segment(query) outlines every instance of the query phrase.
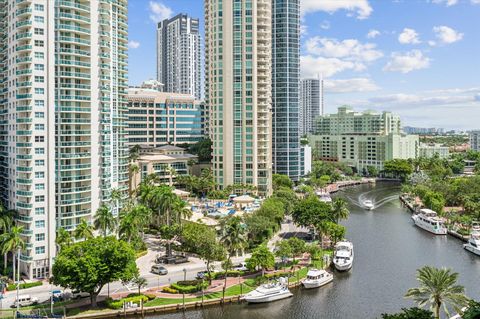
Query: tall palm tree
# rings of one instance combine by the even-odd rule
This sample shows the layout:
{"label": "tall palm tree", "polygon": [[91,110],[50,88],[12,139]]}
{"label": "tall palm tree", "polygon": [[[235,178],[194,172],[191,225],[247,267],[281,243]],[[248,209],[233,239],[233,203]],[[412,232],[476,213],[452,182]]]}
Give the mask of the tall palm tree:
{"label": "tall palm tree", "polygon": [[[1,202],[0,205],[0,232],[5,233],[9,232],[11,228],[14,224],[14,217],[17,213],[15,211],[6,209],[6,208]],[[6,270],[8,261],[8,253],[4,253],[4,270]]]}
{"label": "tall palm tree", "polygon": [[136,164],[132,163],[129,167],[130,177],[130,184],[129,182],[130,190],[129,188],[130,196],[132,196],[133,195],[137,185],[136,184],[137,179],[136,177],[140,170],[139,166]]}
{"label": "tall palm tree", "polygon": [[102,233],[104,237],[106,237],[108,233],[114,231],[117,225],[117,220],[113,215],[113,214],[111,210],[108,206],[104,205],[101,205],[97,210],[95,215],[94,226],[96,230],[101,230]]}
{"label": "tall palm tree", "polygon": [[119,229],[119,237],[129,242],[140,232],[143,238],[143,229],[147,226],[151,219],[151,210],[146,207],[147,206],[141,205],[132,206],[128,205],[122,213],[121,218]]}
{"label": "tall palm tree", "polygon": [[224,291],[226,287],[227,277],[229,265],[231,265],[231,257],[244,248],[247,244],[246,233],[245,229],[241,223],[241,219],[238,217],[231,217],[225,224],[222,237],[221,236],[220,242],[226,249],[228,253],[227,261],[225,263],[226,267],[225,276]]}
{"label": "tall palm tree", "polygon": [[23,239],[21,234],[23,230],[23,226],[12,226],[8,233],[4,233],[0,236],[0,240],[2,244],[2,253],[12,252],[13,256],[13,280],[16,281],[16,261],[15,263],[16,258],[21,258],[17,254],[18,250],[23,250],[25,247],[25,243]]}
{"label": "tall palm tree", "polygon": [[93,228],[85,219],[81,219],[83,220],[77,225],[75,230],[74,231],[74,235],[75,239],[79,240],[82,239],[89,239],[94,237],[93,234]]}
{"label": "tall palm tree", "polygon": [[338,223],[340,219],[346,219],[348,218],[350,213],[347,207],[347,202],[342,198],[336,198],[333,203],[332,206],[332,217],[335,222]]}
{"label": "tall palm tree", "polygon": [[73,244],[73,240],[71,235],[68,231],[63,228],[58,228],[55,241],[58,246],[60,251],[63,247],[71,246],[69,245]]}
{"label": "tall palm tree", "polygon": [[430,304],[430,308],[434,313],[436,318],[439,319],[442,306],[446,314],[449,315],[448,306],[451,306],[455,311],[460,312],[462,307],[466,306],[468,303],[468,298],[464,295],[465,290],[463,286],[457,285],[458,273],[450,271],[452,269],[441,268],[441,269],[429,266],[425,266],[417,270],[417,279],[420,283],[419,287],[409,289],[404,297],[413,299],[420,307]]}

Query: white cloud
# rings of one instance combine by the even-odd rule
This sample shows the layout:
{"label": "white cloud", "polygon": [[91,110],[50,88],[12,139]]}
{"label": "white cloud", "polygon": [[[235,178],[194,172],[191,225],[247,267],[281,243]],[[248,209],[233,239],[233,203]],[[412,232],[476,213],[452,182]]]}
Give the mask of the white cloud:
{"label": "white cloud", "polygon": [[320,26],[320,28],[324,29],[325,30],[331,29],[330,28],[330,22],[326,20],[324,20]]}
{"label": "white cloud", "polygon": [[151,20],[155,23],[157,23],[163,20],[170,18],[173,14],[173,10],[162,3],[163,2],[157,1],[150,1],[149,4],[150,16],[149,16]]}
{"label": "white cloud", "polygon": [[302,24],[301,26],[300,24],[300,36],[304,36],[308,34],[308,29],[307,25]]}
{"label": "white cloud", "polygon": [[367,37],[367,38],[371,39],[375,38],[381,34],[381,32],[377,30],[373,29],[372,29],[368,32]]}
{"label": "white cloud", "polygon": [[424,56],[422,52],[418,50],[414,50],[404,53],[395,52],[391,54],[391,60],[387,63],[383,69],[385,71],[396,72],[400,72],[405,74],[410,72],[416,70],[427,68],[430,66],[430,60],[428,57]]}
{"label": "white cloud", "polygon": [[[458,2],[458,0],[431,0],[432,3],[439,4],[445,4],[447,7],[450,6],[456,5]],[[477,0],[471,0],[474,1],[479,1]]]}
{"label": "white cloud", "polygon": [[323,11],[327,12],[331,14],[339,10],[346,10],[350,12],[355,12],[358,19],[365,19],[369,17],[373,10],[368,1],[369,0],[301,0],[301,7],[302,15],[318,11]]}
{"label": "white cloud", "polygon": [[140,45],[141,44],[137,41],[132,40],[128,42],[128,47],[132,49],[137,49]]}
{"label": "white cloud", "polygon": [[402,44],[416,44],[420,43],[419,36],[419,34],[413,29],[408,28],[404,28],[402,33],[398,36],[398,41]]}
{"label": "white cloud", "polygon": [[331,58],[342,58],[349,61],[360,62],[371,62],[380,58],[384,55],[382,52],[376,49],[376,45],[371,43],[362,44],[357,39],[348,39],[341,41],[335,39],[323,38],[316,36],[307,40],[305,45],[308,53]]}
{"label": "white cloud", "polygon": [[319,75],[323,75],[325,77],[330,77],[340,72],[348,70],[361,71],[365,70],[365,66],[362,64],[343,60],[336,58],[315,57],[315,56],[308,55],[300,57],[301,74],[302,78],[315,78]]}
{"label": "white cloud", "polygon": [[349,79],[329,80],[325,80],[324,85],[326,93],[343,93],[362,92],[366,92],[375,91],[380,89],[371,79],[365,78],[353,78]]}
{"label": "white cloud", "polygon": [[480,0],[471,0],[471,3],[474,4],[480,4]]}
{"label": "white cloud", "polygon": [[453,29],[449,27],[445,26],[435,26],[433,29],[437,38],[441,43],[446,44],[450,44],[459,41],[463,38],[464,34],[460,33]]}

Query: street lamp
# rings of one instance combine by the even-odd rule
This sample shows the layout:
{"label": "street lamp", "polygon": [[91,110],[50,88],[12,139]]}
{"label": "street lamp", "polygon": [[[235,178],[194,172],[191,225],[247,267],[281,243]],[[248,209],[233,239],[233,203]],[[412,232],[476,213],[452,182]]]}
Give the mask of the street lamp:
{"label": "street lamp", "polygon": [[[186,291],[182,290],[183,300],[183,310],[185,310],[185,292]],[[186,272],[187,272],[186,268],[183,268],[184,276],[184,281],[186,281]]]}

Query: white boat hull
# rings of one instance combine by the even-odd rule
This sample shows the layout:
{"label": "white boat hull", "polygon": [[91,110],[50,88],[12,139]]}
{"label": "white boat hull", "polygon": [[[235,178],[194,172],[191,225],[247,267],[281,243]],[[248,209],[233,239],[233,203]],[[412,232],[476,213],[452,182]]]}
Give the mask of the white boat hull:
{"label": "white boat hull", "polygon": [[468,243],[463,245],[464,249],[466,249],[466,250],[471,252],[472,253],[477,255],[480,256],[480,248],[476,247],[473,246]]}
{"label": "white boat hull", "polygon": [[372,206],[365,206],[364,208],[367,210],[372,210],[375,208]]}
{"label": "white boat hull", "polygon": [[288,298],[294,295],[291,292],[287,290],[288,291],[283,291],[277,294],[258,296],[252,296],[246,295],[244,299],[246,301],[249,303],[266,303]]}
{"label": "white boat hull", "polygon": [[333,281],[333,276],[331,275],[325,278],[314,280],[307,280],[307,279],[302,282],[303,286],[307,289],[318,288],[327,284]]}
{"label": "white boat hull", "polygon": [[334,267],[339,271],[347,271],[351,269],[353,265],[353,261],[352,261],[345,263],[336,263],[334,260]]}
{"label": "white boat hull", "polygon": [[446,235],[447,233],[447,229],[445,228],[434,229],[426,225],[422,222],[421,222],[414,216],[411,218],[413,219],[416,226],[433,234],[438,235]]}

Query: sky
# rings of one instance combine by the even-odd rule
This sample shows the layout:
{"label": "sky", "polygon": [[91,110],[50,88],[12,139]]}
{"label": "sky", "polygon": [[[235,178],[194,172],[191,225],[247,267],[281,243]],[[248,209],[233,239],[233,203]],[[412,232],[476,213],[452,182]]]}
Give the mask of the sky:
{"label": "sky", "polygon": [[[340,105],[350,105],[356,110],[366,110],[391,111],[400,115],[404,125],[422,127],[440,127],[448,129],[480,129],[480,0],[301,0],[301,77],[306,78],[324,76],[326,113],[334,113]],[[129,85],[138,85],[145,79],[156,78],[156,22],[180,13],[185,13],[200,20],[203,28],[203,0],[129,0]]]}

